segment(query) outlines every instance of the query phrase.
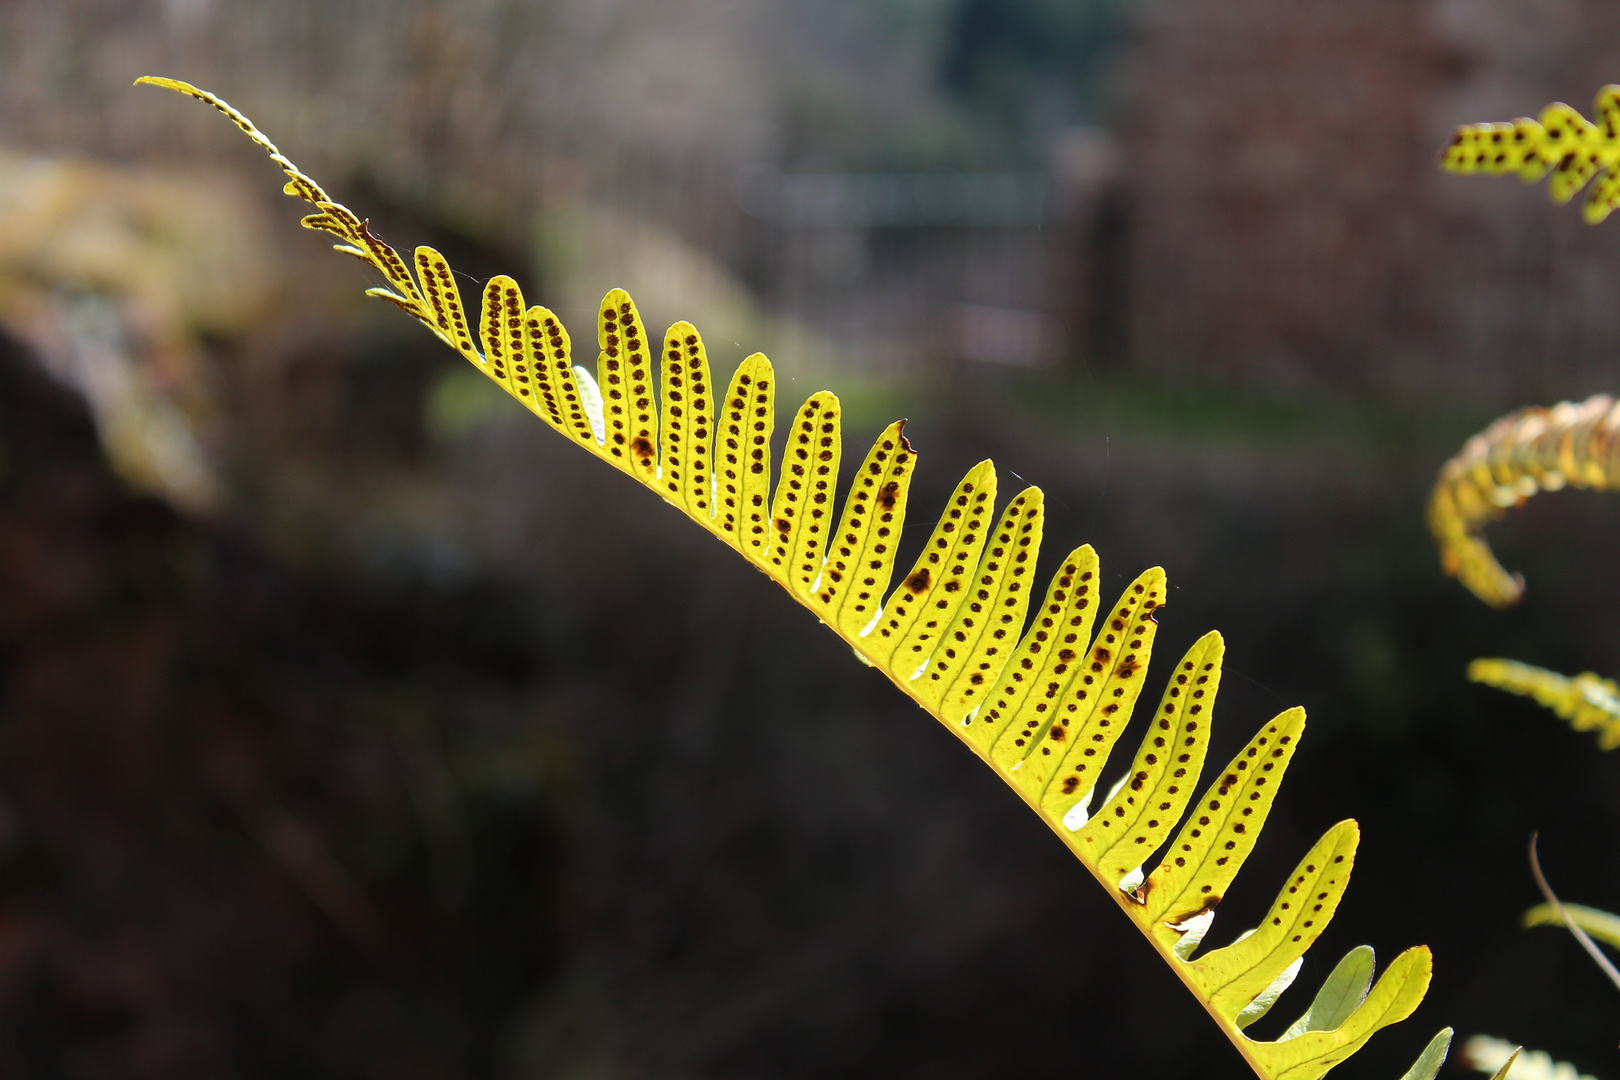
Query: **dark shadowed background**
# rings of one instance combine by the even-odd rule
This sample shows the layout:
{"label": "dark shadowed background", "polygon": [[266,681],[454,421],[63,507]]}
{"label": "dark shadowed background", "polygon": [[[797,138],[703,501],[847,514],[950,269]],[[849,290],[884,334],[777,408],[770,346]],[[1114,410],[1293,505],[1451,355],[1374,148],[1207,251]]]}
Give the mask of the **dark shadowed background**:
{"label": "dark shadowed background", "polygon": [[1229,643],[1214,760],[1284,706],[1304,704],[1312,722],[1265,836],[1219,915],[1212,942],[1252,925],[1309,842],[1348,815],[1365,830],[1354,887],[1261,1037],[1281,1031],[1348,947],[1435,947],[1430,999],[1336,1075],[1394,1078],[1443,1024],[1545,1048],[1599,1076],[1620,1076],[1614,991],[1565,934],[1516,926],[1535,896],[1523,853],[1531,829],[1566,900],[1620,907],[1620,760],[1529,704],[1464,682],[1468,658],[1501,654],[1568,671],[1620,672],[1620,504],[1580,493],[1541,496],[1492,533],[1530,588],[1518,610],[1495,614],[1442,576],[1422,519],[1427,484],[1468,435],[1508,408],[1620,389],[1620,223],[1594,228],[1517,182],[1441,176],[1436,154],[1457,122],[1506,119],[1620,80],[1620,7],[1600,0],[192,0],[8,0],[0,15],[0,1075],[24,1078],[268,1078],[1241,1077],[1243,1063],[1079,865],[994,776],[764,578],[641,490],[564,444],[394,309],[363,299],[367,273],[300,228],[275,168],[215,113],[132,79],[163,73],[217,90],[395,246],[434,243],[475,283],[505,270],[588,340],[597,297],[629,287],[654,328],[688,317],[704,331],[718,373],[758,348],[773,356],[790,401],[827,386],[843,396],[852,448],[901,414],[921,455],[911,546],[964,469],[986,456],[1048,493],[1050,545],[1095,544],[1111,584],[1162,563],[1172,585],[1156,669],[1213,626]]}

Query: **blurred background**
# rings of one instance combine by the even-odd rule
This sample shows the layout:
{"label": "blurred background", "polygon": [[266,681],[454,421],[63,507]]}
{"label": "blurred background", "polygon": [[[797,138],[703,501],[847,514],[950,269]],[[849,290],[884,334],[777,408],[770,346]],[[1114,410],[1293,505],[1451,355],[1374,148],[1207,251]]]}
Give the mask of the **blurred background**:
{"label": "blurred background", "polygon": [[[1620,224],[1594,228],[1517,182],[1442,176],[1436,154],[1457,122],[1505,119],[1620,81],[1620,7],[1590,0],[412,0],[10,0],[0,7],[0,1074],[24,1078],[349,1078],[1242,1077],[1238,1056],[1070,856],[979,763],[742,560],[545,430],[397,311],[362,298],[366,272],[303,229],[274,167],[217,114],[131,80],[162,73],[217,90],[396,247],[433,243],[475,284],[504,270],[588,340],[597,297],[626,286],[654,329],[686,317],[703,329],[718,373],[764,349],[795,401],[824,386],[842,395],[854,448],[899,414],[923,457],[908,542],[918,545],[961,472],[985,456],[1049,493],[1051,545],[1095,544],[1113,586],[1160,562],[1173,587],[1159,649],[1172,657],[1212,626],[1229,642],[1216,760],[1282,707],[1304,704],[1312,725],[1264,838],[1216,921],[1215,943],[1254,923],[1296,858],[1333,821],[1356,815],[1366,840],[1347,903],[1258,1037],[1279,1034],[1348,947],[1434,946],[1437,978],[1426,1005],[1335,1074],[1392,1078],[1445,1023],[1545,1048],[1600,1076],[1618,1076],[1613,990],[1565,934],[1516,926],[1536,896],[1523,855],[1530,830],[1564,899],[1620,907],[1620,761],[1526,702],[1464,683],[1468,658],[1501,654],[1567,671],[1620,672],[1620,514],[1612,497],[1545,495],[1492,531],[1499,552],[1530,579],[1522,606],[1494,614],[1441,575],[1423,523],[1424,495],[1440,463],[1500,411],[1620,388]],[[650,624],[658,647],[627,656],[620,635]]]}

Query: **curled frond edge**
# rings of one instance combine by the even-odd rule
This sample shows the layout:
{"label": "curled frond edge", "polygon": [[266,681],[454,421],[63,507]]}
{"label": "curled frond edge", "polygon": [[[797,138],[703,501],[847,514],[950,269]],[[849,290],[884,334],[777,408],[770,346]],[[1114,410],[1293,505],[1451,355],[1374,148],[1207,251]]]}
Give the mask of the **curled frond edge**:
{"label": "curled frond edge", "polygon": [[1440,549],[1442,568],[1490,606],[1504,608],[1518,602],[1524,591],[1524,578],[1501,567],[1484,536],[1483,528],[1540,491],[1556,491],[1566,487],[1600,491],[1620,491],[1620,403],[1602,393],[1581,402],[1562,402],[1550,407],[1527,407],[1503,416],[1466,442],[1461,451],[1442,466],[1429,500],[1427,521]]}

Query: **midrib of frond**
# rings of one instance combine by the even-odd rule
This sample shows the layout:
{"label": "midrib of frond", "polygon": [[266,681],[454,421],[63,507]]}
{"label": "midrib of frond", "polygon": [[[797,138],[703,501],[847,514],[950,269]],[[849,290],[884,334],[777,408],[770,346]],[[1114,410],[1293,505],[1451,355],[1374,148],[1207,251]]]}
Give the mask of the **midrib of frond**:
{"label": "midrib of frond", "polygon": [[1041,489],[1025,487],[995,515],[996,471],[984,461],[962,478],[913,569],[890,590],[917,456],[898,421],[882,431],[851,476],[849,490],[835,513],[842,452],[841,404],[821,391],[783,419],[788,431],[773,491],[770,457],[776,398],[775,372],[761,353],[746,358],[719,397],[698,329],[678,322],[654,343],[627,293],[611,289],[598,310],[596,373],[575,362],[568,332],[553,312],[526,304],[517,283],[503,274],[484,284],[480,320],[469,320],[446,260],[428,247],[413,252],[415,270],[293,165],[243,116],[211,94],[172,80],[143,79],[200,99],[227,115],[284,169],[289,193],[318,207],[303,223],[339,236],[338,249],[362,259],[389,282],[367,292],[403,308],[558,433],[649,488],[760,569],[983,760],[1069,848],[1172,969],[1259,1076],[1273,1080],[1315,1080],[1376,1032],[1411,1013],[1427,988],[1430,962],[1425,947],[1405,951],[1331,1028],[1309,1024],[1317,1004],[1283,1040],[1255,1043],[1241,1030],[1269,1009],[1335,911],[1348,879],[1359,834],[1353,821],[1340,822],[1307,851],[1260,926],[1223,947],[1192,956],[1262,828],[1304,725],[1303,710],[1289,710],[1266,724],[1197,797],[1225,647],[1218,633],[1196,641],[1172,672],[1128,773],[1089,815],[1097,780],[1136,709],[1167,592],[1162,569],[1144,571],[1104,610],[1095,553],[1087,545],[1068,554],[1040,599],[1033,590],[1045,519]]}

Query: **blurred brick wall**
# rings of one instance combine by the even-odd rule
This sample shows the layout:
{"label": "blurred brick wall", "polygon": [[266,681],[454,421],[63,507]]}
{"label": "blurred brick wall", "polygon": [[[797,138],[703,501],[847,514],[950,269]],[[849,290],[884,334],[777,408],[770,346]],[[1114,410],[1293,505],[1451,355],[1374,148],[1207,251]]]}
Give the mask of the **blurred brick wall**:
{"label": "blurred brick wall", "polygon": [[1620,325],[1620,231],[1585,228],[1574,208],[1549,208],[1544,193],[1509,181],[1448,177],[1437,172],[1436,155],[1455,123],[1532,114],[1559,97],[1586,109],[1599,85],[1620,79],[1620,13],[1596,0],[1525,5],[1498,0],[1369,0],[1350,5],[1298,0],[1242,0],[1217,6],[1166,0],[1142,11],[1131,53],[1122,137],[1130,213],[1132,343],[1140,363],[1154,372],[1226,378],[1283,389],[1360,390],[1426,395],[1460,393],[1490,402],[1581,393],[1612,378]]}

